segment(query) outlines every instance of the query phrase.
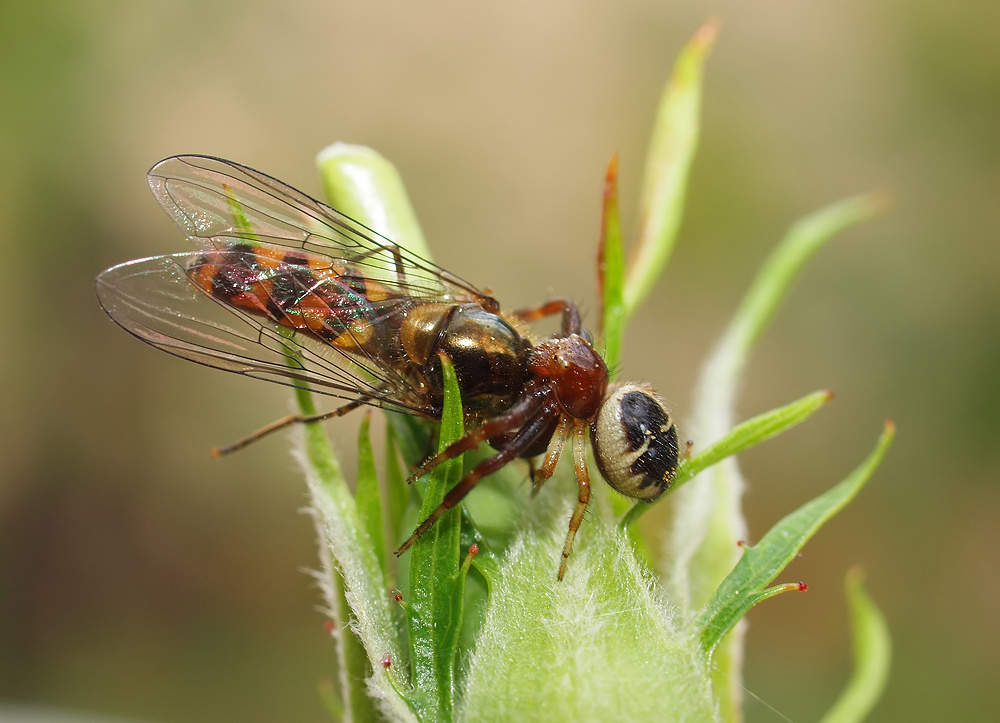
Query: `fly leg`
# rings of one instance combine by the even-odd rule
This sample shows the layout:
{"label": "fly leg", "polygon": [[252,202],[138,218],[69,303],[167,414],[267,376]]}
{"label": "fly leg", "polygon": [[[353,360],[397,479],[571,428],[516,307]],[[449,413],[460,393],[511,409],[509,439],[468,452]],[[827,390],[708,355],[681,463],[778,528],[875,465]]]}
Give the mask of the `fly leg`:
{"label": "fly leg", "polygon": [[495,472],[531,448],[548,429],[553,420],[553,416],[560,413],[556,404],[546,407],[520,430],[516,437],[495,455],[481,462],[445,495],[440,505],[431,512],[418,526],[413,533],[394,553],[398,557],[402,554],[441,517],[458,503],[485,477]]}
{"label": "fly leg", "polygon": [[537,388],[526,393],[523,399],[504,413],[485,422],[479,427],[454,442],[441,452],[427,459],[411,473],[407,481],[411,483],[442,463],[474,448],[481,443],[491,438],[511,431],[523,426],[541,410],[549,399],[550,393],[547,388]]}
{"label": "fly leg", "polygon": [[590,494],[590,482],[586,451],[586,434],[587,428],[585,420],[576,420],[573,429],[573,436],[574,458],[578,485],[579,485],[578,503],[570,519],[568,532],[563,551],[558,573],[558,579],[562,580],[566,571],[568,559],[571,553],[575,536],[581,524],[589,502]]}
{"label": "fly leg", "polygon": [[328,419],[342,416],[371,401],[371,397],[360,397],[330,412],[311,415],[294,414],[283,417],[230,444],[212,449],[212,455],[217,458],[234,452],[274,432],[294,424],[318,422]]}

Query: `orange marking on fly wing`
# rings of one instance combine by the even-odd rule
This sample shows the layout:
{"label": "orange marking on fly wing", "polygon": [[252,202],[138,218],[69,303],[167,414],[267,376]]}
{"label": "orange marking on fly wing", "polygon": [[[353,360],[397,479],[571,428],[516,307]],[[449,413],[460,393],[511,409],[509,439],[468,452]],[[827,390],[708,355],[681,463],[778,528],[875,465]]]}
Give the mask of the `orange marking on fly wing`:
{"label": "orange marking on fly wing", "polygon": [[[393,296],[385,287],[348,271],[348,267],[321,256],[260,246],[233,245],[224,250],[208,253],[188,270],[189,277],[198,287],[224,304],[267,318],[287,328],[306,333],[329,345],[362,354],[374,341],[375,333],[365,314],[366,304]],[[290,275],[300,287],[290,297],[287,290],[277,291],[276,279],[287,279]]]}
{"label": "orange marking on fly wing", "polygon": [[360,352],[368,347],[373,337],[371,326],[359,326],[358,327],[342,333],[328,343],[335,347],[351,351],[352,350]]}
{"label": "orange marking on fly wing", "polygon": [[284,317],[275,319],[273,314],[269,310],[267,304],[268,295],[266,291],[264,283],[255,283],[251,289],[241,293],[228,300],[223,300],[228,304],[261,315],[266,316],[287,326],[292,326],[286,323]]}
{"label": "orange marking on fly wing", "polygon": [[400,295],[397,293],[393,293],[386,287],[374,280],[370,279],[364,279],[365,291],[365,297],[374,302],[379,302],[392,298],[396,298]]}
{"label": "orange marking on fly wing", "polygon": [[[327,282],[346,283],[356,287],[363,288],[363,292],[355,292],[372,302],[379,302],[400,296],[399,291],[393,291],[378,281],[367,277],[349,266],[341,264],[334,264],[327,260],[318,259],[318,257],[309,257],[309,267],[319,282]],[[346,277],[347,281],[342,281]]]}
{"label": "orange marking on fly wing", "polygon": [[210,295],[213,295],[214,281],[216,275],[217,265],[205,264],[201,264],[188,270],[191,281],[202,290]]}

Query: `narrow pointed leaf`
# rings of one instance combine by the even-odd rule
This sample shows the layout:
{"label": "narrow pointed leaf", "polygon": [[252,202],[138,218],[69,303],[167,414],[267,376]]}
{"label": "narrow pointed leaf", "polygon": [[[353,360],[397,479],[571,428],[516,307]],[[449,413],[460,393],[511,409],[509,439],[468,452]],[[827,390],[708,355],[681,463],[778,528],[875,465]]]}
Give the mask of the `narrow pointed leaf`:
{"label": "narrow pointed leaf", "polygon": [[624,278],[624,253],[618,203],[618,183],[617,176],[618,158],[616,154],[610,161],[606,174],[601,235],[599,246],[598,267],[598,282],[601,305],[601,332],[605,346],[604,359],[610,371],[614,373],[620,358],[626,313],[623,296]]}
{"label": "narrow pointed leaf", "polygon": [[646,160],[646,167],[640,206],[640,226],[635,248],[627,272],[624,300],[628,315],[633,313],[652,288],[668,261],[673,249],[682,217],[690,168],[698,145],[703,66],[717,33],[716,22],[710,21],[701,27],[680,54],[660,99]]}
{"label": "narrow pointed leaf", "polygon": [[[873,194],[835,203],[796,223],[761,268],[733,319],[704,368],[697,386],[693,417],[685,432],[700,444],[709,445],[725,436],[734,424],[736,392],[751,351],[807,260],[839,231],[872,217],[884,206],[880,196]],[[733,541],[749,536],[741,506],[744,483],[736,459],[731,457],[700,474],[698,482],[680,489],[669,502],[673,522],[664,553],[666,585],[670,596],[691,613],[704,605],[740,557]],[[717,692],[724,718],[732,716],[740,709],[743,689],[741,679],[742,643],[741,627],[715,652],[714,665]]]}
{"label": "narrow pointed leaf", "polygon": [[[298,457],[306,475],[321,545],[322,570],[320,580],[327,606],[335,615],[340,646],[342,681],[348,687],[340,693],[355,720],[375,720],[375,703],[384,710],[390,710],[402,720],[413,720],[408,705],[396,690],[406,689],[402,681],[389,681],[389,674],[378,662],[387,656],[400,660],[402,649],[389,609],[384,578],[375,548],[365,529],[359,512],[321,423],[306,424]],[[315,407],[308,390],[295,389],[302,414],[315,414]],[[364,681],[373,677],[375,685],[369,688]]]}
{"label": "narrow pointed leaf", "polygon": [[888,677],[891,660],[891,640],[888,626],[882,614],[863,586],[863,578],[859,570],[853,568],[845,578],[845,590],[851,612],[852,641],[854,668],[851,680],[831,709],[822,719],[821,723],[858,723],[866,719],[880,698]]}
{"label": "narrow pointed leaf", "polygon": [[385,523],[378,480],[370,436],[370,426],[371,416],[368,412],[364,417],[359,431],[358,454],[358,471],[355,495],[356,503],[366,531],[373,544],[378,561],[384,575],[388,573],[387,565],[385,535]]}
{"label": "narrow pointed leaf", "polygon": [[[400,667],[385,666],[382,661],[401,661],[405,658],[390,608],[387,584],[378,556],[321,424],[305,425],[299,459],[306,473],[320,537],[323,569],[320,579],[329,608],[337,613],[338,630],[343,638],[341,679],[347,687],[340,697],[350,706],[354,720],[374,720],[374,714],[399,720],[415,720],[411,707],[413,694],[408,681],[400,675]],[[328,202],[402,246],[423,244],[423,238],[395,169],[376,153],[357,147],[334,146],[323,152],[318,160]],[[296,399],[302,415],[315,414],[315,406],[308,390],[295,389]],[[358,697],[367,694],[368,708],[363,708]],[[362,650],[367,660],[359,659]],[[342,610],[345,601],[349,610]]]}
{"label": "narrow pointed leaf", "polygon": [[[410,554],[410,596],[407,611],[413,681],[418,697],[416,703],[420,719],[429,721],[450,720],[454,709],[455,679],[455,657],[461,621],[460,602],[456,600],[455,589],[459,584],[461,557],[461,509],[457,505],[445,514],[413,544]],[[442,354],[442,367],[445,395],[438,452],[443,451],[449,444],[462,436],[464,427],[460,394],[454,368]],[[462,461],[460,457],[439,465],[428,476],[427,486],[419,518],[424,519],[439,506],[445,495],[462,477]]]}
{"label": "narrow pointed leaf", "polygon": [[894,427],[888,422],[875,449],[865,461],[840,483],[781,520],[755,545],[745,548],[740,560],[696,617],[693,624],[695,633],[700,636],[703,650],[710,655],[720,640],[745,614],[760,599],[759,595],[787,565],[822,525],[856,496],[878,466],[894,436]]}
{"label": "narrow pointed leaf", "polygon": [[396,540],[402,535],[403,531],[402,523],[412,491],[406,483],[406,478],[400,463],[400,450],[394,425],[390,423],[386,425],[386,439],[384,459],[387,521],[387,527],[390,540]]}
{"label": "narrow pointed leaf", "polygon": [[[737,454],[777,435],[805,420],[833,398],[829,391],[818,391],[785,406],[765,413],[746,421],[735,428],[724,437],[707,449],[688,459],[683,459],[679,465],[674,479],[666,495],[661,500],[681,487],[701,472],[728,457]],[[639,501],[622,517],[621,526],[626,527],[632,524],[643,514],[655,505]]]}

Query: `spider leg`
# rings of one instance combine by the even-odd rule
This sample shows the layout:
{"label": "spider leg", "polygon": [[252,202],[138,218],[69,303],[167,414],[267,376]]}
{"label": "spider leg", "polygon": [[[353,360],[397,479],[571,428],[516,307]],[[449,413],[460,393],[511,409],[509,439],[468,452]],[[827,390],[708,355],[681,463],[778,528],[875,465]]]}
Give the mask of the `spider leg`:
{"label": "spider leg", "polygon": [[513,316],[518,320],[530,323],[549,316],[561,313],[563,315],[562,328],[563,335],[567,336],[574,333],[579,333],[582,328],[579,311],[575,303],[567,299],[558,298],[550,301],[540,306],[531,308],[514,311]]}
{"label": "spider leg", "polygon": [[540,387],[526,393],[523,399],[502,414],[488,420],[450,445],[443,451],[427,459],[412,472],[406,482],[411,483],[442,463],[472,449],[488,439],[519,428],[545,405],[551,393],[547,387]]}
{"label": "spider leg", "polygon": [[234,452],[270,434],[293,424],[317,422],[344,415],[365,404],[370,401],[370,397],[362,396],[332,411],[313,415],[294,414],[283,417],[230,444],[212,449],[212,455],[217,458]]}
{"label": "spider leg", "polygon": [[556,403],[546,406],[520,430],[516,437],[505,446],[495,455],[481,462],[445,495],[440,505],[431,512],[417,527],[413,533],[394,553],[397,557],[401,555],[443,515],[462,500],[482,479],[503,467],[533,445],[548,429],[555,415],[560,413]]}
{"label": "spider leg", "polygon": [[531,493],[533,498],[539,492],[543,484],[553,475],[562,453],[572,420],[570,416],[563,414],[558,425],[540,468],[534,471],[532,478],[533,485]]}
{"label": "spider leg", "polygon": [[579,489],[578,503],[570,519],[568,532],[563,551],[557,579],[562,580],[566,571],[568,559],[571,553],[575,536],[581,524],[589,502],[590,494],[590,483],[586,449],[586,436],[587,426],[585,420],[575,420],[573,430],[573,436],[574,458]]}

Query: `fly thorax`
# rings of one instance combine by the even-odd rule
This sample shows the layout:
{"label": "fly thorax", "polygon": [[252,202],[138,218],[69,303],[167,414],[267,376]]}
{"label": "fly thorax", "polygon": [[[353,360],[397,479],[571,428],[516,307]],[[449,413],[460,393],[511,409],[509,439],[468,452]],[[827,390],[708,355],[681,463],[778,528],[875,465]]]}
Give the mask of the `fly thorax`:
{"label": "fly thorax", "polygon": [[499,315],[489,312],[475,304],[447,306],[434,304],[417,307],[409,313],[401,329],[401,340],[407,354],[415,363],[424,367],[428,381],[439,386],[441,377],[438,353],[445,352],[453,363],[466,409],[488,410],[492,414],[499,413],[510,406],[523,389],[526,375],[527,355],[531,347],[530,342],[519,334],[516,329]]}

